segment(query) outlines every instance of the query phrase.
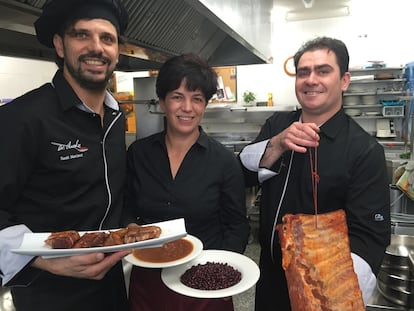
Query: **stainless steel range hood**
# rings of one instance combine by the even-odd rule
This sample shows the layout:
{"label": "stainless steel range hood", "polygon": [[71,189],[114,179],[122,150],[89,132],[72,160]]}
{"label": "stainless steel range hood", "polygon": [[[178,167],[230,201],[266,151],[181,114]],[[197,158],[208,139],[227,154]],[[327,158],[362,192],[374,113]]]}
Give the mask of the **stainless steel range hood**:
{"label": "stainless steel range hood", "polygon": [[[122,0],[130,15],[130,22],[126,33],[127,43],[122,52],[118,70],[132,71],[158,69],[167,58],[184,53],[193,52],[205,56],[213,66],[222,66],[266,63],[268,59],[264,55],[221,20],[217,16],[198,0]],[[0,0],[0,54],[5,55],[50,60],[54,60],[54,52],[38,43],[34,35],[33,23],[40,14],[46,0]]]}

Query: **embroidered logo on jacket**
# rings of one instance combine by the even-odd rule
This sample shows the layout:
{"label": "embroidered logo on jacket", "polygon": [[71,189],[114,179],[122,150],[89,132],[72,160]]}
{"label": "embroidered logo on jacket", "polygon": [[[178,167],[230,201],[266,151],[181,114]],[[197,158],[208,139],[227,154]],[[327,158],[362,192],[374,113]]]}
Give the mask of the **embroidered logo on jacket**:
{"label": "embroidered logo on jacket", "polygon": [[70,150],[75,150],[79,153],[74,154],[66,155],[60,157],[60,160],[63,161],[83,157],[83,153],[89,150],[88,149],[87,147],[82,146],[78,139],[74,144],[70,140],[69,142],[65,144],[63,143],[51,142],[51,144],[57,147],[57,151],[60,152]]}
{"label": "embroidered logo on jacket", "polygon": [[381,214],[378,213],[374,215],[374,220],[377,221],[384,221],[384,216]]}

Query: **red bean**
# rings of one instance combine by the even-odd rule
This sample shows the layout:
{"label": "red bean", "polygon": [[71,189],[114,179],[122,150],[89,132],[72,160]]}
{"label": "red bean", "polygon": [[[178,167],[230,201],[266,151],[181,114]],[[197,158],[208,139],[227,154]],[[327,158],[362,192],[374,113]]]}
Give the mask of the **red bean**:
{"label": "red bean", "polygon": [[204,290],[215,290],[227,288],[236,284],[241,281],[241,273],[226,263],[207,262],[206,264],[200,264],[193,266],[184,272],[184,273],[180,278],[182,283],[187,286],[192,288]]}

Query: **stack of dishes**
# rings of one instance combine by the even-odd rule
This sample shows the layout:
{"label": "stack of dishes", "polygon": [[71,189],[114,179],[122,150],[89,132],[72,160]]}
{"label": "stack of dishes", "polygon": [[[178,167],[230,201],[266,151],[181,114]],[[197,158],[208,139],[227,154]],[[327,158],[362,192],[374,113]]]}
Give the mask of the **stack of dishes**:
{"label": "stack of dishes", "polygon": [[377,286],[380,293],[388,300],[396,304],[409,307],[414,305],[414,271],[411,271],[409,254],[414,250],[414,236],[404,235],[391,235],[391,243],[387,248],[377,280]]}
{"label": "stack of dishes", "polygon": [[360,103],[360,96],[356,95],[350,95],[348,96],[344,96],[343,103],[344,106],[352,106],[359,105]]}
{"label": "stack of dishes", "polygon": [[363,105],[376,105],[377,103],[376,96],[374,95],[365,95],[361,96],[361,101]]}
{"label": "stack of dishes", "polygon": [[344,110],[346,114],[352,117],[359,116],[361,115],[361,110],[359,109],[349,108],[345,108]]}

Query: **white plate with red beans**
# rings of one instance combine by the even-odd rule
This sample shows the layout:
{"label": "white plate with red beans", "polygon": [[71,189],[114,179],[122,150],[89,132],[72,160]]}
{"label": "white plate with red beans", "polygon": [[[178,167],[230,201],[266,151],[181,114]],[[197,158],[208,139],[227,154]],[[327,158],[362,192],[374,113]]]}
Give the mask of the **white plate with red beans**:
{"label": "white plate with red beans", "polygon": [[172,290],[183,295],[199,298],[220,298],[229,297],[243,292],[255,285],[259,278],[260,274],[259,268],[253,260],[241,254],[234,252],[222,250],[204,250],[198,257],[184,264],[173,267],[163,269],[161,275],[162,281]]}

